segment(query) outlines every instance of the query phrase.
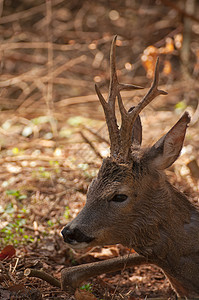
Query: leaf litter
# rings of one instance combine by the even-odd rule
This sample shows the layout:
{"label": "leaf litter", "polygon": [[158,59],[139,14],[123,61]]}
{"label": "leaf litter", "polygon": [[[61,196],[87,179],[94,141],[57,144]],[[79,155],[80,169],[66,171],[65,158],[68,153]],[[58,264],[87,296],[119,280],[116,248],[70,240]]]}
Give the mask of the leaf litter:
{"label": "leaf litter", "polygon": [[[59,279],[62,268],[101,260],[128,254],[130,250],[120,245],[113,245],[109,247],[98,247],[84,251],[74,251],[64,244],[60,234],[62,227],[77,215],[86,201],[86,192],[89,184],[99,168],[103,157],[108,155],[108,137],[102,110],[94,93],[94,82],[96,82],[107,92],[109,48],[112,37],[117,31],[120,37],[117,51],[120,58],[118,62],[118,75],[131,83],[133,74],[135,84],[148,86],[146,75],[150,78],[153,71],[153,62],[158,54],[162,59],[161,83],[170,94],[165,99],[159,98],[142,113],[144,146],[151,145],[172,126],[185,109],[191,113],[193,122],[189,128],[181,156],[172,168],[167,171],[170,181],[185,194],[198,206],[199,177],[198,172],[199,159],[198,100],[197,70],[198,66],[197,22],[193,27],[192,55],[196,57],[191,61],[192,71],[188,78],[181,71],[179,60],[182,43],[182,27],[177,15],[172,19],[171,8],[142,1],[142,7],[136,3],[130,5],[117,3],[113,4],[102,1],[92,3],[60,0],[52,1],[31,1],[24,3],[19,1],[1,4],[2,12],[0,23],[2,57],[0,119],[0,143],[1,147],[0,162],[1,166],[0,175],[0,238],[0,294],[2,299],[149,299],[157,298],[174,299],[174,294],[164,274],[155,266],[142,266],[102,275],[91,279],[74,292],[64,292],[39,278],[24,276],[24,269],[41,270]],[[137,101],[145,90],[138,93],[124,92],[123,97],[128,108]],[[164,24],[159,22],[166,15]],[[172,30],[178,21],[180,25]],[[140,31],[140,27],[147,30]]]}

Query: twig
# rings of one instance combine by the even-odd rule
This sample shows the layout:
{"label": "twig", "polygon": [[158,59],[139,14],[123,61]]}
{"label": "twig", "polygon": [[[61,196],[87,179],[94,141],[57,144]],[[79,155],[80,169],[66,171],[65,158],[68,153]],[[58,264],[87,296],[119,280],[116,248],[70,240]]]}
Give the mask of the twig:
{"label": "twig", "polygon": [[107,143],[105,144],[110,145],[109,141],[103,137],[97,132],[96,132],[92,129],[86,126],[83,127],[89,132],[95,136],[102,142]]}
{"label": "twig", "polygon": [[19,261],[19,257],[17,257],[16,260],[15,264],[12,270],[12,273],[14,273],[17,267]]}
{"label": "twig", "polygon": [[[0,24],[4,24],[12,22],[17,21],[20,19],[28,18],[34,15],[43,11],[44,11],[45,8],[45,4],[40,4],[42,5],[39,5],[29,9],[24,10],[26,11],[21,11],[7,16],[1,17],[0,22]],[[54,0],[53,2],[53,6],[57,5],[63,2],[65,0]]]}
{"label": "twig", "polygon": [[[5,43],[1,43],[0,48],[2,50],[20,49],[48,49],[48,42],[3,42]],[[52,43],[54,51],[55,50],[62,51],[67,51],[75,49],[73,45],[57,44],[54,43],[53,45]]]}
{"label": "twig", "polygon": [[[125,262],[122,270],[121,271],[121,276],[126,268],[127,263],[132,249],[130,247],[127,257],[126,262]],[[119,284],[121,280],[121,277],[120,277],[115,288],[114,293],[113,291],[113,295],[111,299],[112,300],[114,300],[115,295],[118,288]]]}
{"label": "twig", "polygon": [[101,159],[103,159],[102,155],[100,153],[93,144],[84,134],[81,130],[80,132],[79,132],[82,137],[85,141],[87,144],[88,142],[88,144],[97,156]]}
{"label": "twig", "polygon": [[181,14],[199,23],[199,18],[197,18],[197,17],[182,9],[175,4],[174,1],[166,0],[161,0],[162,3],[166,6],[168,6],[179,12]]}
{"label": "twig", "polygon": [[199,101],[198,99],[198,104],[194,114],[192,118],[191,125],[192,126],[196,124],[198,122],[199,118]]}
{"label": "twig", "polygon": [[[27,229],[31,231],[35,232],[35,229],[32,227],[27,225],[23,225],[23,228]],[[43,230],[37,229],[37,232],[43,234],[46,232]],[[42,216],[43,216],[43,215],[42,214]]]}
{"label": "twig", "polygon": [[6,162],[14,162],[26,160],[30,161],[34,161],[39,159],[39,161],[45,161],[49,162],[50,160],[55,161],[61,161],[61,162],[65,159],[63,158],[58,157],[54,158],[53,158],[50,156],[44,155],[43,157],[42,155],[38,157],[39,156],[33,155],[31,156],[27,155],[24,155],[20,156],[13,156],[7,157],[9,156],[2,158],[0,158],[0,164]]}
{"label": "twig", "polygon": [[176,28],[172,31],[170,32],[160,40],[155,43],[154,44],[155,47],[158,48],[159,48],[165,45],[165,41],[168,37],[173,38],[177,35],[177,34],[182,33],[183,29],[183,28],[182,24],[179,24],[177,28]]}
{"label": "twig", "polygon": [[0,0],[0,18],[1,18],[3,10],[4,0]]}
{"label": "twig", "polygon": [[75,65],[80,63],[86,61],[87,58],[86,55],[82,55],[78,57],[76,57],[68,61],[60,66],[56,69],[52,71],[52,75],[55,77],[56,77],[64,71],[68,70],[69,69]]}
{"label": "twig", "polygon": [[50,118],[50,122],[52,130],[54,137],[57,137],[58,133],[57,132],[57,127],[56,122],[53,115],[53,111],[54,107],[53,102],[53,76],[52,72],[53,68],[53,53],[52,36],[52,32],[50,28],[51,24],[52,16],[52,4],[51,0],[46,0],[46,12],[47,28],[48,48],[48,78],[47,87],[46,102],[47,106],[48,114]]}
{"label": "twig", "polygon": [[[25,76],[24,74],[20,75],[15,77],[7,78],[4,80],[5,76],[1,76],[4,81],[1,82],[0,83],[0,87],[4,87],[18,84],[20,87],[20,82],[23,81],[22,83],[24,84],[24,82],[32,82],[32,81],[36,82],[36,80],[40,80],[43,83],[50,81],[48,75],[40,77],[39,75],[35,76],[33,76],[30,74]],[[77,86],[88,87],[88,82],[84,80],[79,80],[75,79],[63,78],[59,77],[53,79],[53,83],[56,84],[70,85]]]}
{"label": "twig", "polygon": [[26,270],[25,268],[24,275],[27,277],[34,277],[39,278],[47,282],[53,286],[60,288],[61,288],[61,284],[59,280],[58,280],[54,277],[45,272],[40,270],[27,268]]}
{"label": "twig", "polygon": [[21,53],[16,51],[13,53],[8,53],[10,54],[4,53],[4,59],[8,59],[12,61],[20,61],[27,62],[32,64],[33,63],[41,65],[44,65],[46,62],[46,57],[43,56],[38,54],[37,55],[33,55],[25,53]]}
{"label": "twig", "polygon": [[76,33],[79,37],[82,35],[83,31],[82,27],[83,23],[83,19],[86,13],[89,8],[89,5],[86,1],[85,3],[83,2],[84,3],[82,7],[81,7],[77,13],[74,21],[74,25]]}
{"label": "twig", "polygon": [[[191,35],[192,27],[192,20],[191,20],[186,16],[185,15],[184,21],[183,38],[183,42],[181,52],[181,57],[184,64],[187,69],[189,65],[190,49]],[[195,9],[195,0],[186,0],[185,5],[185,11],[188,13],[193,13]]]}

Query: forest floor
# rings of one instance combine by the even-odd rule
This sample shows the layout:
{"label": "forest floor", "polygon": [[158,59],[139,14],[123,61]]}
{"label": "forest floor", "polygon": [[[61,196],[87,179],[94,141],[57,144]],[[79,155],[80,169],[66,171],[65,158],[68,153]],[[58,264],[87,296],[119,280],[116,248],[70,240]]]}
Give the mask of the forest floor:
{"label": "forest floor", "polygon": [[[125,5],[122,0],[116,4],[103,1],[92,3],[85,1],[66,1],[62,0],[48,1],[36,1],[11,1],[2,5],[2,15],[0,19],[0,31],[2,36],[1,51],[2,59],[0,79],[1,94],[0,113],[0,250],[11,244],[16,252],[15,256],[3,260],[0,252],[0,299],[128,299],[175,299],[175,295],[167,279],[161,270],[154,266],[146,266],[130,268],[92,278],[75,291],[63,291],[57,287],[53,287],[41,279],[24,276],[24,272],[27,268],[40,269],[59,279],[63,268],[125,255],[133,251],[120,245],[114,245],[78,251],[72,250],[64,243],[60,233],[62,228],[75,217],[85,204],[88,186],[99,170],[102,160],[109,152],[108,135],[101,106],[94,92],[94,82],[98,84],[106,95],[109,76],[109,53],[111,40],[114,34],[119,34],[117,50],[118,74],[125,82],[137,84],[147,88],[134,92],[123,92],[122,96],[128,108],[139,101],[147,91],[152,79],[148,78],[152,67],[148,53],[146,61],[150,63],[144,69],[140,59],[148,45],[155,45],[153,59],[159,54],[161,59],[161,71],[160,88],[168,91],[168,96],[160,96],[141,113],[143,129],[143,147],[152,145],[175,124],[186,109],[192,117],[180,158],[166,172],[171,183],[188,196],[193,203],[198,205],[199,178],[198,168],[199,162],[199,106],[198,102],[199,86],[197,76],[197,57],[193,60],[190,73],[184,69],[179,58],[181,50],[176,48],[175,41],[177,35],[183,34],[181,22],[171,8],[160,5],[149,5],[148,1],[144,1],[140,4]],[[164,61],[168,61],[169,71],[165,71]],[[194,45],[197,34],[197,30],[192,35]],[[138,28],[147,28],[138,33]],[[163,54],[158,50],[164,48]],[[173,46],[172,50],[165,49]]]}

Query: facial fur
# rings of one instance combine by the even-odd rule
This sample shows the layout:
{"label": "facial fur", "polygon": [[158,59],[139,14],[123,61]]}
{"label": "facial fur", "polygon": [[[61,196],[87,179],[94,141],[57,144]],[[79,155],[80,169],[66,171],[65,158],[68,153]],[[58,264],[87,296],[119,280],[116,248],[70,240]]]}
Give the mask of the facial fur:
{"label": "facial fur", "polygon": [[[149,168],[145,165],[143,155],[138,156],[134,155],[128,164],[115,160],[111,157],[105,158],[99,172],[97,178],[92,181],[88,190],[86,205],[76,218],[70,223],[70,227],[76,227],[81,226],[81,230],[85,235],[94,238],[87,246],[114,244],[119,243],[136,248],[140,243],[140,239],[143,228],[145,224],[146,214],[146,208],[148,212],[152,205],[149,198],[149,204],[144,204],[143,197],[147,198],[147,190],[151,189],[151,184],[145,180]],[[115,195],[126,195],[127,199],[123,202],[117,202],[113,201]],[[150,225],[148,221],[148,235],[150,239],[150,232],[153,232],[154,237],[154,218]],[[153,179],[160,176],[154,173]],[[82,242],[79,246],[82,247]],[[145,191],[146,195],[142,192]]]}

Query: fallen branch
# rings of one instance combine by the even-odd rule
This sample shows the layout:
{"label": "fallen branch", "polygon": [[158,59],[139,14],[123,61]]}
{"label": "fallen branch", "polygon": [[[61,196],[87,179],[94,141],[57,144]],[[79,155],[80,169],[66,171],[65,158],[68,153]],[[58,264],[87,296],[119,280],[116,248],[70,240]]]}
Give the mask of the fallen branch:
{"label": "fallen branch", "polygon": [[128,255],[111,259],[110,259],[103,261],[86,264],[81,265],[72,267],[70,268],[64,268],[61,273],[61,288],[66,291],[69,287],[76,288],[84,281],[89,279],[89,278],[97,276],[102,274],[116,271],[121,270],[125,267],[129,267],[138,266],[144,264],[152,263],[153,262],[149,261],[144,257],[137,254],[130,254],[132,255]]}
{"label": "fallen branch", "polygon": [[24,276],[29,277],[34,277],[39,278],[47,282],[53,286],[60,288],[61,286],[61,285],[60,281],[52,276],[45,272],[40,270],[27,268],[24,272]]}

